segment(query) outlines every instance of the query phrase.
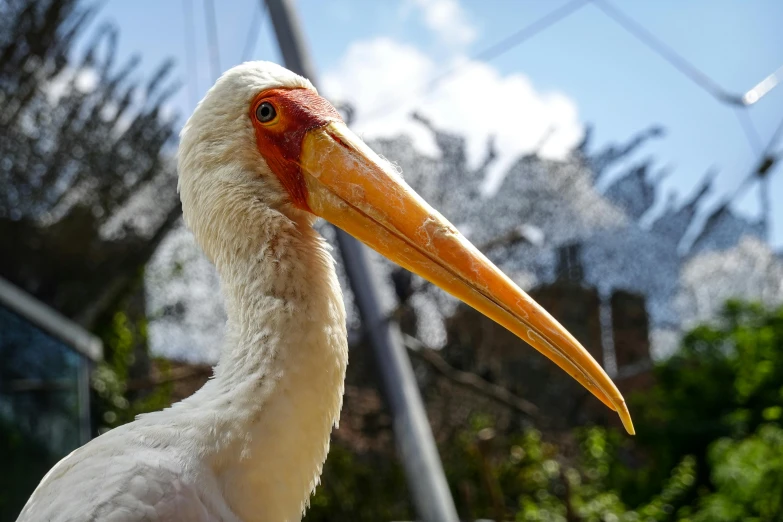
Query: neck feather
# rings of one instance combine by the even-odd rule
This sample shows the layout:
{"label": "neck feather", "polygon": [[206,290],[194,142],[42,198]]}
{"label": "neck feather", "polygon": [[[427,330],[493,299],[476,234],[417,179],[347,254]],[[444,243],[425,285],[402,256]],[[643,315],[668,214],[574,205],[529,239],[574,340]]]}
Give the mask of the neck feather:
{"label": "neck feather", "polygon": [[254,217],[253,238],[237,241],[213,257],[221,277],[228,318],[225,345],[213,378],[199,392],[169,410],[187,424],[194,448],[209,462],[222,485],[228,504],[242,520],[298,520],[317,482],[328,451],[331,430],[339,421],[347,359],[347,338],[344,306],[332,259],[325,241],[313,230],[309,219],[295,220],[279,212],[268,209]]}

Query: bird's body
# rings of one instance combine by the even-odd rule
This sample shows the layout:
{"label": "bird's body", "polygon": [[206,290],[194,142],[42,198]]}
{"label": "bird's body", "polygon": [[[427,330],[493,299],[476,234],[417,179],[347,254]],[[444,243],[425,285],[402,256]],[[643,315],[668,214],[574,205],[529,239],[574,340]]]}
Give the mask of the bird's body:
{"label": "bird's body", "polygon": [[219,273],[228,316],[225,344],[213,378],[192,396],[164,411],[146,414],[93,440],[61,461],[44,478],[25,507],[18,521],[286,522],[299,520],[318,479],[328,451],[330,432],[339,419],[348,354],[344,304],[328,246],[312,227],[317,215],[326,218],[405,267],[423,275],[522,336],[565,369],[631,425],[622,397],[600,368],[575,340],[455,231],[453,227],[409,189],[394,171],[345,128],[336,112],[306,80],[272,63],[248,62],[226,73],[203,99],[182,132],[179,156],[180,190],[185,221]]}
{"label": "bird's body", "polygon": [[[197,393],[169,409],[144,415],[134,422],[108,432],[65,458],[44,480],[20,520],[205,521],[298,520],[316,483],[328,450],[330,431],[339,418],[347,359],[347,347],[344,305],[327,245],[309,225],[301,226],[271,212],[264,228],[270,235],[256,241],[221,270],[229,317],[226,344],[213,378]],[[229,274],[248,274],[234,280]]]}
{"label": "bird's body", "polygon": [[[46,476],[26,507],[19,521],[170,521],[298,521],[315,485],[328,450],[330,431],[339,419],[347,359],[347,338],[344,306],[329,247],[312,227],[314,218],[301,210],[279,206],[262,179],[249,186],[236,185],[233,192],[218,192],[212,205],[200,205],[185,217],[218,269],[228,317],[225,345],[213,378],[192,396],[166,410],[143,415],[134,422],[110,431],[67,456]],[[189,162],[211,166],[207,172],[215,179],[237,175],[235,161],[202,149],[186,149],[211,137],[201,134],[188,139],[195,120],[185,128],[180,156],[181,169],[189,169]],[[207,122],[195,128],[231,137],[231,131]],[[182,187],[183,198],[201,196]],[[247,205],[231,203],[250,198]]]}

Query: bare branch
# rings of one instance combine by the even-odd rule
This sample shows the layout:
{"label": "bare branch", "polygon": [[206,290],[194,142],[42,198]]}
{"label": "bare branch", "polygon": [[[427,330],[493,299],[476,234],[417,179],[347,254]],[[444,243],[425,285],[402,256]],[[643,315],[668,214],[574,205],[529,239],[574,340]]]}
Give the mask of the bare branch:
{"label": "bare branch", "polygon": [[135,391],[153,388],[162,385],[198,377],[207,377],[212,374],[212,368],[204,366],[186,366],[188,367],[177,368],[170,371],[167,375],[156,378],[139,379],[128,381],[126,389],[130,391]]}
{"label": "bare branch", "polygon": [[522,224],[495,238],[491,239],[479,246],[479,250],[486,251],[501,246],[506,247],[513,246],[521,242],[527,243],[536,246],[540,246],[543,241],[543,234],[538,228],[528,225]]}
{"label": "bare branch", "polygon": [[452,366],[433,349],[428,347],[412,336],[402,333],[403,341],[410,354],[427,363],[440,374],[456,384],[478,393],[499,403],[516,410],[530,417],[538,417],[538,408],[532,403],[514,394],[505,388],[485,380],[473,373],[459,370]]}
{"label": "bare branch", "polygon": [[141,247],[136,250],[133,255],[124,261],[125,270],[119,271],[112,280],[106,282],[103,287],[103,291],[92,301],[76,319],[79,324],[90,327],[98,317],[102,313],[127,289],[134,279],[137,273],[134,269],[141,267],[147,262],[154,253],[160,243],[172,228],[181,215],[181,204],[176,204],[169,212],[163,222],[152,237]]}

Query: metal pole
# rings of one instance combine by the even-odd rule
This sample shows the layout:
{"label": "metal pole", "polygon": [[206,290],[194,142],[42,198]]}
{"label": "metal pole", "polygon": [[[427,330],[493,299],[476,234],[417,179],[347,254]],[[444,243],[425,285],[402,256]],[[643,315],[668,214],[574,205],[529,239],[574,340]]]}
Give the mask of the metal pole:
{"label": "metal pole", "polygon": [[[458,518],[410,362],[396,325],[388,321],[378,304],[375,278],[368,266],[364,248],[356,239],[337,228],[337,240],[365,331],[372,346],[383,385],[384,396],[391,411],[396,443],[405,468],[408,483],[419,518],[427,522],[456,522]],[[285,64],[291,70],[308,78],[317,86],[315,71],[304,41],[293,0],[266,0]]]}

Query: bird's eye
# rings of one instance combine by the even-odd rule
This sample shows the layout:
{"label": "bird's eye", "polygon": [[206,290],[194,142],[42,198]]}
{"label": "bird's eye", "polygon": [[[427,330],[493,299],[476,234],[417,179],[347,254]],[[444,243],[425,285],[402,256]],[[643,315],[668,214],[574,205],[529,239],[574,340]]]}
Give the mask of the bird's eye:
{"label": "bird's eye", "polygon": [[267,102],[263,102],[257,107],[256,112],[256,117],[259,122],[263,123],[267,123],[271,121],[275,118],[277,114],[275,108],[271,103]]}

